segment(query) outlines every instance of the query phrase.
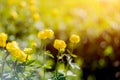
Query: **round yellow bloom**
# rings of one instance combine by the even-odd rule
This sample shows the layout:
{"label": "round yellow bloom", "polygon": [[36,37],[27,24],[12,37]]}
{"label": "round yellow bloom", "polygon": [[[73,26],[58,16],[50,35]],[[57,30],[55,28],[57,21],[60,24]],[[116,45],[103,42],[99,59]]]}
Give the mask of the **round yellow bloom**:
{"label": "round yellow bloom", "polygon": [[70,39],[69,39],[71,43],[79,43],[80,39],[80,37],[78,35],[74,34],[73,33],[70,37]]}
{"label": "round yellow bloom", "polygon": [[44,33],[47,38],[52,38],[54,36],[54,32],[50,29],[46,29],[45,28]]}
{"label": "round yellow bloom", "polygon": [[40,31],[39,33],[38,31],[38,38],[43,39],[47,39],[46,35],[45,37],[44,31]]}
{"label": "round yellow bloom", "polygon": [[62,40],[58,40],[57,38],[54,42],[53,47],[54,45],[54,48],[58,49],[56,50],[61,50],[66,48],[66,43]]}
{"label": "round yellow bloom", "polygon": [[26,56],[28,55],[26,54],[22,51],[20,49],[18,46],[18,43],[14,41],[11,42],[10,42],[6,45],[6,49],[10,52],[10,54],[18,60],[22,62],[25,62],[27,57],[28,57],[28,60],[30,60],[30,56]]}
{"label": "round yellow bloom", "polygon": [[44,31],[38,32],[38,38],[43,39],[52,38],[54,36],[54,32],[50,29],[45,29]]}
{"label": "round yellow bloom", "polygon": [[32,48],[24,48],[24,52],[27,54],[31,54],[32,52]]}
{"label": "round yellow bloom", "polygon": [[8,36],[4,33],[0,33],[0,47],[5,47],[6,45],[6,41]]}

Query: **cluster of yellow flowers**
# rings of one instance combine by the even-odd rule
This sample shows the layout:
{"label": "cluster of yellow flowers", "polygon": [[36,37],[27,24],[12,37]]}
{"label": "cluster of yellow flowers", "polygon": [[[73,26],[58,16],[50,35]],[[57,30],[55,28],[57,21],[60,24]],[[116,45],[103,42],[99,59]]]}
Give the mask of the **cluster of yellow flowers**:
{"label": "cluster of yellow flowers", "polygon": [[[32,49],[30,48],[26,48],[25,47],[24,52],[20,50],[20,49],[17,42],[13,41],[12,42],[8,42],[7,45],[6,44],[7,36],[5,33],[0,33],[0,47],[5,47],[6,46],[6,48],[10,53],[10,54],[16,58],[18,60],[24,62],[28,59],[29,61],[31,59],[30,55],[27,55],[32,53]],[[50,29],[46,29],[43,31],[38,32],[38,38],[42,39],[46,39],[54,37],[54,32]],[[54,44],[53,43],[54,48],[56,48],[58,50],[64,50],[65,49],[67,45],[63,40],[55,39]],[[71,35],[69,39],[71,43],[76,44],[80,41],[80,37],[78,35],[72,34],[74,35]]]}
{"label": "cluster of yellow flowers", "polygon": [[31,57],[26,54],[22,51],[20,49],[18,46],[18,43],[14,41],[7,43],[6,48],[10,53],[10,54],[16,58],[18,60],[22,62],[24,62],[28,59],[29,61]]}
{"label": "cluster of yellow flowers", "polygon": [[54,36],[54,32],[50,29],[46,29],[43,31],[38,32],[38,38],[42,39],[46,39],[51,38]]}
{"label": "cluster of yellow flowers", "polygon": [[29,9],[31,13],[31,16],[34,21],[36,21],[40,20],[40,16],[36,5],[36,0],[30,0],[28,1],[29,5]]}
{"label": "cluster of yellow flowers", "polygon": [[[63,40],[59,40],[57,38],[54,42],[54,46],[53,44],[54,48],[56,48],[58,50],[64,50],[65,49],[67,45],[66,44]],[[69,39],[71,43],[75,44],[79,43],[80,39],[80,37],[78,35],[74,34],[72,34]]]}
{"label": "cluster of yellow flowers", "polygon": [[25,53],[30,53],[31,51],[31,49],[29,49],[25,48],[25,52],[21,51],[19,47],[17,42],[13,41],[12,42],[8,42],[6,46],[7,35],[4,33],[0,33],[0,47],[6,47],[6,48],[12,56],[13,56],[18,60],[22,62],[26,62],[24,61],[32,59],[31,58],[31,56],[30,56]]}
{"label": "cluster of yellow flowers", "polygon": [[[46,29],[43,31],[38,32],[38,38],[43,39],[52,38],[54,36],[54,32],[50,29]],[[65,49],[67,45],[66,44],[63,40],[55,39],[54,44],[53,43],[54,48],[56,48],[58,50],[64,50]],[[71,43],[75,44],[79,43],[80,39],[80,37],[78,35],[74,34],[72,34],[69,39]]]}

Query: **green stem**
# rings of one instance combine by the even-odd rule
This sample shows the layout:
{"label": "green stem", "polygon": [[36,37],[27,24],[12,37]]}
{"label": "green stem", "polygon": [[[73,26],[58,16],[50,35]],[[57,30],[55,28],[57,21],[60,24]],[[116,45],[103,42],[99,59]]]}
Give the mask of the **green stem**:
{"label": "green stem", "polygon": [[16,60],[13,65],[13,69],[16,70],[17,60]]}
{"label": "green stem", "polygon": [[59,49],[58,53],[56,65],[55,72],[55,79],[57,80],[58,71],[57,66],[58,66],[59,58],[61,55],[61,53]]}
{"label": "green stem", "polygon": [[[65,75],[67,80],[67,74],[69,66],[69,64],[67,63],[65,70]],[[69,58],[68,62],[69,61],[70,60]]]}
{"label": "green stem", "polygon": [[[43,80],[45,80],[45,72],[46,70],[44,65],[43,72]],[[43,52],[43,62],[45,62],[45,54]]]}
{"label": "green stem", "polygon": [[57,67],[58,63],[58,59],[57,59],[55,71],[55,79],[57,80],[57,74],[58,72]]}
{"label": "green stem", "polygon": [[6,60],[9,55],[10,54],[6,54],[6,56],[1,60],[3,60],[2,67],[1,78],[1,80],[4,80],[3,77],[5,64]]}
{"label": "green stem", "polygon": [[[43,44],[43,62],[45,63],[47,61],[45,60],[46,57],[44,52],[46,51],[46,40],[45,41],[43,41],[44,44]],[[46,77],[46,69],[45,66],[44,66],[44,68],[43,68],[43,80],[45,80],[45,77]],[[45,65],[45,64],[44,65]]]}

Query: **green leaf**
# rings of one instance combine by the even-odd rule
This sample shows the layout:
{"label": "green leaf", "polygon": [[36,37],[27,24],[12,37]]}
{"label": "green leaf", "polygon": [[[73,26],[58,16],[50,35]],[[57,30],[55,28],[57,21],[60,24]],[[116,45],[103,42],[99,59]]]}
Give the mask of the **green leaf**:
{"label": "green leaf", "polygon": [[112,46],[107,46],[109,47],[106,47],[105,51],[104,49],[104,54],[105,56],[109,56],[109,55],[113,54],[113,50]]}
{"label": "green leaf", "polygon": [[28,61],[26,64],[26,65],[30,65],[36,61],[34,60],[30,60],[32,61]]}
{"label": "green leaf", "polygon": [[68,70],[70,71],[67,71],[67,76],[75,76],[77,75],[72,72],[73,71]]}
{"label": "green leaf", "polygon": [[16,68],[16,72],[19,73],[23,73],[25,70],[23,66],[18,66],[17,64]]}
{"label": "green leaf", "polygon": [[80,69],[80,68],[76,63],[72,63],[72,59],[69,60],[69,64],[73,69],[77,68],[75,69]]}
{"label": "green leaf", "polygon": [[55,57],[48,51],[45,51],[44,54],[45,54],[53,58]]}
{"label": "green leaf", "polygon": [[64,74],[58,73],[57,74],[56,76],[56,72],[52,78],[52,80],[66,80],[66,76],[65,78]]}
{"label": "green leaf", "polygon": [[78,56],[70,52],[71,51],[67,49],[67,51],[70,55],[71,56],[75,58]]}
{"label": "green leaf", "polygon": [[44,65],[43,68],[47,69],[51,69],[52,67],[49,65]]}

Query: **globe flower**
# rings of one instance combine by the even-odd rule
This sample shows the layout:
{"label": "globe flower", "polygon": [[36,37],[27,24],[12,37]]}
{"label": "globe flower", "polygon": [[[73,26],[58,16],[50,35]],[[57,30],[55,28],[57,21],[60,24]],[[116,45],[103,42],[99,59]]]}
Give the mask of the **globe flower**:
{"label": "globe flower", "polygon": [[75,44],[79,43],[80,39],[80,37],[78,35],[74,34],[72,34],[69,39],[71,43],[77,43]]}
{"label": "globe flower", "polygon": [[6,41],[8,36],[4,33],[0,33],[0,47],[5,47],[6,45]]}
{"label": "globe flower", "polygon": [[62,40],[58,40],[57,38],[54,42],[54,45],[53,43],[54,48],[56,48],[58,50],[64,50],[66,47],[66,43]]}
{"label": "globe flower", "polygon": [[18,47],[18,43],[14,41],[11,42],[9,42],[6,46],[7,51],[8,50],[10,54],[18,60],[22,62],[25,62],[27,58],[29,61],[31,58],[31,56],[29,56],[19,49],[21,48]]}
{"label": "globe flower", "polygon": [[52,38],[54,36],[54,32],[50,29],[46,29],[43,31],[38,32],[38,38],[43,39]]}
{"label": "globe flower", "polygon": [[38,38],[43,39],[47,39],[47,37],[45,35],[44,31],[40,31],[39,33],[38,31]]}
{"label": "globe flower", "polygon": [[32,48],[24,48],[24,52],[27,54],[31,54],[32,52]]}
{"label": "globe flower", "polygon": [[54,32],[50,29],[45,29],[44,31],[44,35],[48,38],[52,38],[54,36]]}

